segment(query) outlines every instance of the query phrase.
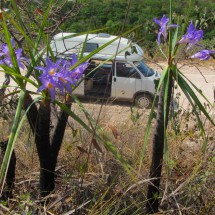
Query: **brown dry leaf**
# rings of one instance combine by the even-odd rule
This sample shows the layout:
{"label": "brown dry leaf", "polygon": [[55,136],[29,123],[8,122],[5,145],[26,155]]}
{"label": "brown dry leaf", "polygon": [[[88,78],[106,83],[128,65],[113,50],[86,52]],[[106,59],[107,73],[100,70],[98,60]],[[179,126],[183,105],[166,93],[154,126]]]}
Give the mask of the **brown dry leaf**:
{"label": "brown dry leaf", "polygon": [[93,145],[96,149],[98,151],[101,153],[103,153],[102,149],[101,148],[97,142],[96,139],[92,139],[92,143]]}
{"label": "brown dry leaf", "polygon": [[107,126],[111,129],[112,133],[116,140],[117,139],[118,139],[119,134],[116,127],[111,125]]}
{"label": "brown dry leaf", "polygon": [[37,14],[42,15],[43,15],[43,11],[39,8],[37,8],[36,11]]}
{"label": "brown dry leaf", "polygon": [[88,151],[83,148],[79,146],[77,146],[78,150],[82,153],[84,153],[88,154]]}

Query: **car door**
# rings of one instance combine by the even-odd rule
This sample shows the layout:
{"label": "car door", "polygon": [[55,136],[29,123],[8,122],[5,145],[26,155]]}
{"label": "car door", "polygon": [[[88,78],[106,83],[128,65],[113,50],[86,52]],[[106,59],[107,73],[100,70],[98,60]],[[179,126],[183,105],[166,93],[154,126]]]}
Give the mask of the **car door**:
{"label": "car door", "polygon": [[128,99],[128,100],[132,99],[136,91],[141,90],[141,76],[132,63],[127,62],[123,62],[117,61],[119,62],[115,62],[115,68],[114,75],[112,78],[112,97],[113,97],[117,99]]}
{"label": "car door", "polygon": [[77,86],[75,87],[74,92],[75,95],[84,96],[85,83],[84,79],[84,75],[83,75],[80,81],[79,81]]}

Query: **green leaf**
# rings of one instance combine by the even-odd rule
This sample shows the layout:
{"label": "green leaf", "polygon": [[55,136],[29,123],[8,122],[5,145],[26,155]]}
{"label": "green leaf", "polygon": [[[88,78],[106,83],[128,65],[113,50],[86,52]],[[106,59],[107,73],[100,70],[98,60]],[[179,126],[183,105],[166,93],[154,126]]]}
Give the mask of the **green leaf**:
{"label": "green leaf", "polygon": [[[20,71],[16,57],[14,50],[12,46],[11,42],[10,38],[11,39],[8,29],[7,24],[5,19],[3,17],[3,27],[4,31],[7,44],[7,45],[9,49],[10,55],[13,65],[14,69],[15,69],[16,73],[21,74]],[[22,83],[19,79],[18,82],[21,87],[22,85]]]}
{"label": "green leaf", "polygon": [[[198,98],[192,89],[182,76],[181,73],[181,72],[176,74],[175,70],[174,73],[173,73],[175,78],[183,92],[187,91],[186,92],[185,96],[186,95],[188,94],[193,100],[199,109],[207,118],[213,125],[215,125],[213,121]],[[177,79],[176,77],[177,75]]]}
{"label": "green leaf", "polygon": [[[38,85],[32,80],[20,74],[17,74],[14,69],[11,68],[7,66],[3,65],[0,66],[5,70],[0,70],[0,72],[3,72],[12,76],[13,77],[20,78],[18,79],[24,80],[29,83],[36,87],[38,87]],[[15,79],[14,79],[15,81],[17,80]]]}
{"label": "green leaf", "polygon": [[[25,95],[25,91],[23,89],[20,93],[20,97],[19,98],[17,107],[16,112],[16,113],[12,127],[9,139],[6,150],[4,158],[1,166],[0,175],[0,182],[1,184],[6,176],[9,165],[9,164],[11,157],[15,142],[18,135],[19,128],[20,128],[22,124],[20,118],[21,120],[21,114],[22,106]],[[3,185],[4,187],[4,182]]]}
{"label": "green leaf", "polygon": [[18,9],[17,4],[14,0],[11,0],[11,3],[14,11],[16,15],[17,19],[19,23],[18,25],[23,29],[23,32],[26,28],[24,22],[22,21],[21,14]]}
{"label": "green leaf", "polygon": [[[177,45],[178,35],[178,24],[177,27],[176,27],[174,35],[172,41],[172,50],[171,55],[173,58],[176,53],[177,51],[176,43]],[[180,21],[176,22],[179,23],[179,22]]]}
{"label": "green leaf", "polygon": [[87,33],[85,38],[81,52],[79,59],[80,57],[80,59],[83,58],[84,51],[86,47],[88,37],[88,33]]}
{"label": "green leaf", "polygon": [[[89,121],[91,125],[91,128],[93,132],[93,138],[95,137],[101,144],[103,143],[105,148],[113,154],[117,160],[121,161],[120,162],[129,174],[131,174],[130,170],[131,168],[127,162],[121,155],[117,150],[117,149],[114,144],[113,145],[107,136],[106,136],[104,131],[103,130],[99,125],[97,121],[95,121],[87,111],[82,104],[77,98],[78,97],[74,96],[73,97],[85,115],[86,117]],[[102,137],[102,139],[96,132],[97,130]]]}
{"label": "green leaf", "polygon": [[[170,29],[169,34],[169,58],[171,58],[172,48],[173,50],[172,43],[172,33]],[[169,18],[170,19],[169,23],[172,24],[172,8],[173,10],[172,5],[172,0],[169,0],[170,5]]]}
{"label": "green leaf", "polygon": [[53,3],[54,0],[50,0],[49,3],[48,8],[46,10],[45,15],[44,13],[42,24],[40,28],[39,33],[36,40],[33,53],[34,56],[37,51],[38,47],[38,46],[43,35],[44,31],[44,27],[45,27],[47,23],[47,19],[50,11],[52,7]]}
{"label": "green leaf", "polygon": [[190,80],[182,73],[183,72],[177,71],[188,81],[194,88],[205,100],[209,105],[210,103],[211,108],[213,105],[208,99],[202,92],[202,90],[201,90]]}
{"label": "green leaf", "polygon": [[202,113],[206,116],[213,125],[215,125],[213,121],[210,117],[205,109],[201,103],[196,95],[187,83],[179,73],[178,75],[178,84],[187,98],[193,108],[193,110],[195,114],[198,121],[198,125],[201,131],[201,135],[203,136],[204,140],[203,146],[202,148],[204,152],[205,152],[207,144],[207,139],[204,128],[203,124],[199,116],[199,114],[196,110],[196,105]]}
{"label": "green leaf", "polygon": [[64,39],[67,39],[75,37],[80,36],[84,34],[94,33],[99,32],[103,32],[101,31],[106,30],[110,27],[106,27],[102,28],[94,30],[90,30],[85,32],[79,33],[74,33],[70,35],[65,36],[61,36],[63,37],[59,39],[61,40]]}
{"label": "green leaf", "polygon": [[[118,152],[116,147],[111,142],[102,129],[98,124],[96,127],[97,128],[90,128],[82,119],[69,109],[68,108],[66,105],[58,101],[55,101],[56,104],[63,110],[83,127],[86,131],[90,132],[99,143],[104,145],[104,147],[114,155],[116,159],[118,159],[127,171],[129,171],[129,167],[130,168],[127,162]],[[85,115],[89,121],[95,125],[96,123],[80,102],[79,102],[75,96],[74,97],[77,103],[81,109],[85,114]]]}
{"label": "green leaf", "polygon": [[29,38],[23,29],[24,28],[21,28],[19,24],[13,19],[9,13],[5,13],[5,17],[9,20],[11,24],[13,24],[16,29],[22,34],[29,44],[33,47],[34,45],[33,41]]}
{"label": "green leaf", "polygon": [[[86,56],[81,59],[74,65],[70,68],[71,70],[75,68],[81,64],[82,63],[87,61],[94,55],[109,45],[120,38],[121,36],[119,36],[114,39],[110,41],[96,49]],[[122,36],[128,34],[132,32],[141,27],[142,27],[142,25],[138,25],[138,26],[122,34]]]}
{"label": "green leaf", "polygon": [[[44,38],[45,43],[48,44],[49,44],[44,35],[44,29],[47,23],[48,16],[51,9],[52,8],[53,0],[51,0],[49,3],[48,7],[43,17],[42,24],[40,27],[38,35],[36,40],[34,44],[33,52],[31,54],[30,52],[31,60],[31,64],[29,65],[28,72],[27,71],[26,77],[29,77],[32,73],[34,70],[35,65],[37,65],[38,61],[42,55],[43,53],[41,52],[40,54],[36,55],[38,48],[39,45],[42,38]],[[35,77],[39,85],[40,82],[38,78],[39,74],[39,72],[37,71],[35,72],[36,76],[37,77]]]}

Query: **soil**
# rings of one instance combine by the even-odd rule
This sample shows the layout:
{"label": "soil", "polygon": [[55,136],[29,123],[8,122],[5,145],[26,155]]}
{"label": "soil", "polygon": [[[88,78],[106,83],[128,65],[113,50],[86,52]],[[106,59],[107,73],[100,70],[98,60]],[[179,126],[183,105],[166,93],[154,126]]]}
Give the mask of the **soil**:
{"label": "soil", "polygon": [[[197,87],[201,90],[204,95],[205,95],[209,102],[213,104],[215,101],[215,60],[213,59],[212,59],[206,63],[201,63],[200,65],[199,61],[187,62],[178,65],[179,70]],[[181,94],[180,101],[179,105],[184,107],[185,109],[189,103],[186,97],[183,93],[181,93],[182,91],[176,88],[175,93],[180,92]],[[162,70],[158,65],[164,67],[166,63],[160,62],[156,65],[152,64],[151,63],[151,67],[157,69],[157,71],[161,72]],[[199,98],[201,102],[205,102],[205,99],[198,93],[197,93],[197,97]],[[195,89],[194,91],[197,92]]]}

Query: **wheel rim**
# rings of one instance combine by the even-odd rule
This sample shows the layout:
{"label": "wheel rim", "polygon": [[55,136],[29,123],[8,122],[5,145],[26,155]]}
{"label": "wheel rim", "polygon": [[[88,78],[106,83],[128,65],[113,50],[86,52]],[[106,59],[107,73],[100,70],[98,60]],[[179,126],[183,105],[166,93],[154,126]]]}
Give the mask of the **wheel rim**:
{"label": "wheel rim", "polygon": [[148,98],[143,96],[144,97],[140,97],[137,102],[138,106],[138,107],[142,108],[146,108],[149,107],[150,103],[149,99]]}

